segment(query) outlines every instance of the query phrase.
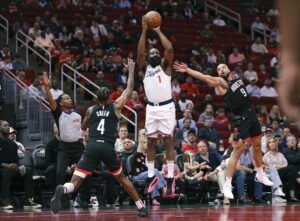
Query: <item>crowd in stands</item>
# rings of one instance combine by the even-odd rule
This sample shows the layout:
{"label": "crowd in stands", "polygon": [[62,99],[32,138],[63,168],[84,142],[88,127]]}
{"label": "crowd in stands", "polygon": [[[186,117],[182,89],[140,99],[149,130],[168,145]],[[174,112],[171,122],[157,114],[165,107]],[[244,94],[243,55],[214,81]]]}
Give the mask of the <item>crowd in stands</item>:
{"label": "crowd in stands", "polygon": [[[220,15],[214,17],[208,12],[203,11],[202,1],[161,1],[141,0],[131,1],[125,0],[107,1],[82,1],[78,0],[66,1],[26,0],[13,1],[8,7],[10,14],[18,16],[12,26],[12,31],[22,30],[34,40],[33,47],[41,53],[40,45],[50,52],[53,61],[52,94],[55,99],[63,93],[58,86],[60,66],[67,64],[87,76],[100,87],[104,86],[112,89],[111,101],[115,100],[123,93],[128,71],[123,65],[127,56],[135,60],[141,16],[146,10],[155,9],[166,19],[172,18],[176,26],[176,20],[196,21],[200,28],[196,31],[197,41],[191,42],[191,47],[185,48],[186,62],[190,67],[210,75],[215,75],[215,68],[218,63],[228,63],[233,73],[242,78],[247,85],[247,90],[253,100],[261,125],[263,135],[262,140],[263,162],[272,180],[277,185],[272,189],[274,202],[285,202],[285,198],[296,203],[299,196],[300,147],[299,132],[292,119],[289,119],[281,113],[275,99],[278,95],[274,87],[280,75],[280,53],[274,51],[272,43],[263,43],[260,36],[243,47],[232,39],[232,45],[226,48],[216,48],[206,40],[217,38],[221,33],[215,30],[222,29],[222,33],[226,32],[226,26],[231,32],[234,28],[230,21]],[[172,91],[177,110],[177,128],[174,136],[177,165],[174,169],[177,191],[175,197],[185,202],[190,195],[199,196],[202,202],[207,202],[207,192],[211,192],[210,183],[218,183],[217,194],[222,195],[222,187],[225,180],[227,159],[230,155],[232,138],[227,109],[218,95],[218,91],[214,91],[202,82],[197,81],[191,77],[173,73],[172,78]],[[136,182],[147,177],[147,167],[145,163],[147,144],[143,130],[139,130],[139,137],[137,143],[128,138],[128,129],[125,124],[119,127],[115,147],[123,164],[123,170]],[[236,186],[236,197],[240,203],[249,203],[249,199],[256,203],[263,203],[263,185],[254,181],[255,173],[252,157],[251,144],[240,158],[234,178]],[[29,80],[26,75],[26,65],[20,54],[13,54],[7,46],[3,46],[0,51],[0,68],[7,68],[16,71],[17,79],[28,86],[28,93],[45,97],[41,76],[38,72],[35,77]],[[147,102],[142,85],[144,71],[139,69],[136,74],[135,89],[126,104],[139,113],[144,113]],[[161,178],[160,183],[151,195],[151,202],[154,206],[162,203],[165,196],[165,182],[163,176],[167,173],[163,158],[158,161],[156,174]],[[80,11],[86,9],[91,10],[91,17],[64,21],[59,11],[69,10]],[[54,189],[55,155],[49,160],[49,154],[54,152],[47,149],[51,145],[47,144],[46,150],[48,184]],[[40,7],[45,13],[31,20],[22,15],[25,7]],[[248,8],[252,13],[257,15],[250,28],[264,30],[267,24],[260,21],[261,11]],[[147,37],[148,48],[160,47],[157,36],[149,30]],[[124,8],[127,10],[115,17],[111,17],[105,11]],[[264,13],[270,17],[279,15],[277,8],[271,8]],[[171,31],[168,36],[174,45],[181,43]],[[114,181],[111,176],[106,176],[106,186],[114,187]],[[81,99],[90,101],[94,98],[87,93],[83,93]],[[82,81],[90,91],[96,90],[90,83]],[[163,153],[163,145],[157,143],[158,155]],[[108,204],[114,204],[118,198],[107,199]],[[37,58],[38,65],[44,66],[43,60]],[[270,19],[269,28],[277,29]],[[131,154],[133,163],[127,168]],[[72,172],[74,165],[70,165],[68,173]],[[277,32],[275,40],[281,39]],[[225,204],[230,203],[228,199],[224,199]],[[247,194],[245,194],[245,182],[247,186]],[[54,147],[59,136],[54,141]],[[162,27],[167,29],[162,22]],[[21,152],[26,151],[22,147]]]}

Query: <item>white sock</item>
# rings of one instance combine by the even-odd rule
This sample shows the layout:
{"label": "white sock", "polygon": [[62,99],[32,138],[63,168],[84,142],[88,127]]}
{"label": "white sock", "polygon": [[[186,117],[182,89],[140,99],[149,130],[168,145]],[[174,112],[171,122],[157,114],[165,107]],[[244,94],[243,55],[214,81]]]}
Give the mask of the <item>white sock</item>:
{"label": "white sock", "polygon": [[154,176],[154,161],[149,161],[147,162],[148,172],[148,177],[150,178]]}
{"label": "white sock", "polygon": [[265,175],[264,174],[262,167],[258,167],[260,168],[257,168],[257,174],[261,176],[261,175]]}
{"label": "white sock", "polygon": [[168,173],[167,177],[169,178],[173,178],[174,176],[174,161],[167,161],[167,165]]}
{"label": "white sock", "polygon": [[228,177],[226,176],[225,184],[230,184],[231,186],[232,181],[232,177]]}
{"label": "white sock", "polygon": [[136,204],[136,205],[138,209],[140,209],[144,207],[145,207],[145,206],[141,199],[140,199],[134,203]]}
{"label": "white sock", "polygon": [[66,193],[70,193],[74,191],[74,184],[72,183],[66,183],[62,186],[64,186],[64,191],[65,195]]}

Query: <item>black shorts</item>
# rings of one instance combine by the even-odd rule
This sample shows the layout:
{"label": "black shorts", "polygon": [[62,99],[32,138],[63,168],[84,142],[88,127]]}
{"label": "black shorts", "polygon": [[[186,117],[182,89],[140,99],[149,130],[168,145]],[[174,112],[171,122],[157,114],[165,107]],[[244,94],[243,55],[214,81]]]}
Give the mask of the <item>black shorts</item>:
{"label": "black shorts", "polygon": [[89,141],[86,146],[84,153],[81,160],[79,161],[75,170],[76,170],[85,174],[90,175],[92,172],[98,165],[101,161],[105,164],[110,173],[114,175],[119,175],[122,170],[121,162],[119,161],[118,157],[114,148],[114,144],[106,142],[103,142]]}
{"label": "black shorts", "polygon": [[258,137],[261,136],[261,127],[256,115],[255,111],[251,108],[250,108],[240,116],[235,116],[232,121],[234,132],[233,130],[234,136],[234,141],[238,141],[240,140],[244,141],[248,141],[252,138]]}

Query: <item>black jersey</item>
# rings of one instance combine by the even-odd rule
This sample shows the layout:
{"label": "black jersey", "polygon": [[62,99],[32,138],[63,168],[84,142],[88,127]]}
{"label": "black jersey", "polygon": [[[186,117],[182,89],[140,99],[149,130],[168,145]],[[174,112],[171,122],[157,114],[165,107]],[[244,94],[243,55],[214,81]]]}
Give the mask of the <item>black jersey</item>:
{"label": "black jersey", "polygon": [[114,104],[109,104],[111,105],[101,107],[98,105],[93,106],[90,118],[89,133],[89,139],[94,140],[101,140],[113,143],[115,143],[116,137],[117,125],[118,127],[119,120],[115,113],[115,111]]}
{"label": "black jersey", "polygon": [[228,85],[227,93],[223,96],[225,104],[232,114],[236,115],[240,115],[250,108],[252,107],[251,102],[245,86],[241,78],[238,77],[233,80],[229,81],[227,81]]}

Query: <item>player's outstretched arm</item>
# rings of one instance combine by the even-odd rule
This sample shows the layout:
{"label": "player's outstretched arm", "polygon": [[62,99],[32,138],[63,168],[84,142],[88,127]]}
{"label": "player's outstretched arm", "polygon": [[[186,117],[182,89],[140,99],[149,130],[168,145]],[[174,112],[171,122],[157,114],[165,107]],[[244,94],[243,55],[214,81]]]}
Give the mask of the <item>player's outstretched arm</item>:
{"label": "player's outstretched arm", "polygon": [[139,69],[141,69],[145,66],[145,62],[146,58],[145,57],[145,46],[146,38],[147,28],[147,24],[145,16],[143,16],[142,19],[142,32],[139,40],[137,54],[137,62]]}
{"label": "player's outstretched arm", "polygon": [[128,58],[128,65],[124,64],[128,69],[128,76],[127,87],[119,98],[114,102],[115,106],[115,111],[117,116],[120,117],[122,108],[123,108],[131,94],[133,90],[134,86],[134,77],[135,63],[132,59]]}
{"label": "player's outstretched arm", "polygon": [[48,77],[48,75],[45,71],[43,75],[44,86],[46,94],[46,96],[50,105],[50,109],[52,110],[56,110],[57,106],[57,104],[52,95],[50,91],[50,81]]}
{"label": "player's outstretched arm", "polygon": [[194,70],[190,68],[185,64],[183,63],[179,63],[175,62],[173,66],[173,67],[177,72],[186,73],[190,75],[195,78],[207,83],[210,87],[215,87],[220,86],[227,87],[226,82],[225,80],[220,77],[214,77],[207,75],[205,75],[200,72]]}
{"label": "player's outstretched arm", "polygon": [[165,49],[164,56],[164,60],[167,64],[167,65],[171,66],[173,64],[173,60],[174,56],[173,48],[172,44],[165,35],[161,32],[160,27],[159,27],[152,29],[155,31],[159,37],[162,44]]}

